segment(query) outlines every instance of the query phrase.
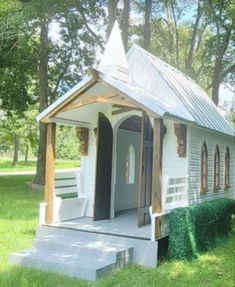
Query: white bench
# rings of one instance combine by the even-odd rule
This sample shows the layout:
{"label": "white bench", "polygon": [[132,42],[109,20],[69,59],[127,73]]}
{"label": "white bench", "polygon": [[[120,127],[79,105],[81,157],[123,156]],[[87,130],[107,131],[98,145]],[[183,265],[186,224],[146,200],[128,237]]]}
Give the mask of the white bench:
{"label": "white bench", "polygon": [[[57,172],[55,175],[55,185],[54,208],[54,222],[64,221],[84,216],[86,210],[87,200],[86,196],[83,192],[82,185],[82,176],[80,171],[70,171],[68,172]],[[40,203],[40,224],[45,224],[46,203]]]}

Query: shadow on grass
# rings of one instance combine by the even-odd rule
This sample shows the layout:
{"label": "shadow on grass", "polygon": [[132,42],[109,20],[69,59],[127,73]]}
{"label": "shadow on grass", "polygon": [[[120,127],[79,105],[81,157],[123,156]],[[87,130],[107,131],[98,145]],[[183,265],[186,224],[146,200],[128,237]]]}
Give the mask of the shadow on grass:
{"label": "shadow on grass", "polygon": [[22,232],[22,234],[27,235],[29,235],[35,237],[36,234],[36,230],[35,229],[32,229]]}

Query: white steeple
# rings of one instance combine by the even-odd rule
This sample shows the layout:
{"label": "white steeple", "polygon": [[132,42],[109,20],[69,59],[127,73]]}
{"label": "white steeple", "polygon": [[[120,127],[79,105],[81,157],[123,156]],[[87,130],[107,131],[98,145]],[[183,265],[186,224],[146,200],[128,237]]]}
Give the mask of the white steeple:
{"label": "white steeple", "polygon": [[128,65],[122,40],[120,31],[118,25],[117,21],[115,21],[113,28],[105,48],[105,50],[98,68],[100,71],[112,76],[123,81],[127,82],[129,79]]}

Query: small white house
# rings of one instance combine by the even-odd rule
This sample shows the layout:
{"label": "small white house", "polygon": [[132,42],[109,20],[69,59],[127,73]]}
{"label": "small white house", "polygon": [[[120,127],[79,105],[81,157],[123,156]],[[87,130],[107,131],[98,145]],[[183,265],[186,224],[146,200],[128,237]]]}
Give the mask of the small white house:
{"label": "small white house", "polygon": [[[222,115],[208,96],[196,82],[178,70],[136,45],[132,46],[125,55],[118,26],[115,24],[101,61],[97,68],[90,68],[88,76],[46,109],[38,117],[38,121],[46,123],[48,127],[47,144],[47,165],[45,195],[45,204],[41,205],[41,223],[54,228],[52,232],[61,228],[108,236],[118,237],[121,243],[124,237],[134,248],[134,262],[155,266],[156,260],[157,240],[169,235],[167,215],[173,208],[195,204],[221,197],[235,198],[235,157],[234,130]],[[81,158],[81,168],[75,181],[74,175],[55,177],[54,172],[55,146],[55,128],[58,124],[75,126],[80,140]],[[78,194],[75,198],[63,199],[59,195],[63,193],[76,191],[78,186]],[[134,243],[135,240],[142,240],[146,247],[145,252]]]}

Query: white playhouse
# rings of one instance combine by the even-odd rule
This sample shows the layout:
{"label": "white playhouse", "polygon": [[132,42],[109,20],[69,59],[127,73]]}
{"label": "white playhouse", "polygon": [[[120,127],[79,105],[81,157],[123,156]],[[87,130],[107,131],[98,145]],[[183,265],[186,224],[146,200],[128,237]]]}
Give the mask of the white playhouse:
{"label": "white playhouse", "polygon": [[[136,45],[132,46],[125,55],[118,26],[115,24],[99,66],[89,69],[87,77],[46,109],[38,116],[38,120],[47,124],[47,155],[45,197],[45,202],[40,205],[40,223],[32,249],[11,255],[11,261],[34,267],[58,271],[68,275],[86,278],[92,280],[130,262],[152,266],[157,265],[157,256],[158,240],[167,236],[169,232],[167,216],[173,208],[195,204],[221,197],[235,198],[235,157],[234,130],[205,93],[194,80]],[[77,134],[80,140],[81,168],[76,172],[55,174],[54,170],[56,125],[73,125],[77,130]]]}

